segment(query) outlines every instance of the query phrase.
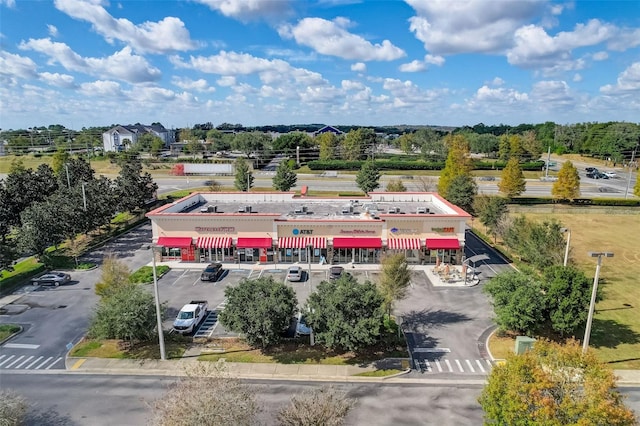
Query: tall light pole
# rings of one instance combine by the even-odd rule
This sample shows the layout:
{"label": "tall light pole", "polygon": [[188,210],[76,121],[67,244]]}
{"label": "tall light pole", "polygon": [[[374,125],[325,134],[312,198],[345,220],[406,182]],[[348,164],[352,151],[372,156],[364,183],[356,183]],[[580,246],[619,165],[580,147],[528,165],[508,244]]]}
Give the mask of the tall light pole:
{"label": "tall light pole", "polygon": [[162,317],[160,305],[157,274],[155,254],[155,250],[156,246],[150,245],[149,247],[151,251],[152,257],[153,280],[154,284],[154,289],[155,303],[157,322],[158,335],[161,360],[166,360],[166,354],[165,350],[163,330],[162,325]]}
{"label": "tall light pole", "polygon": [[560,231],[564,233],[566,232],[567,234],[567,238],[564,256],[563,266],[566,267],[568,263],[568,259],[570,247],[571,231],[569,228],[561,228]]}
{"label": "tall light pole", "polygon": [[307,255],[308,263],[308,275],[309,287],[311,287],[311,257],[313,245],[309,244],[307,246],[308,251]]}
{"label": "tall light pole", "polygon": [[596,300],[599,275],[603,257],[612,257],[615,255],[611,252],[588,252],[589,256],[598,258],[596,270],[593,285],[592,293],[589,310],[583,343],[582,353],[585,354],[588,349],[591,329],[595,307]]}

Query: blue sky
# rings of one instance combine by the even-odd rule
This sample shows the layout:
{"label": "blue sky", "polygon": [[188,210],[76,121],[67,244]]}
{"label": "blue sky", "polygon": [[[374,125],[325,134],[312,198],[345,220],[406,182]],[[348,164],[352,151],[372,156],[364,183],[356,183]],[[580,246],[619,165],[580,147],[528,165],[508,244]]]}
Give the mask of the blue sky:
{"label": "blue sky", "polygon": [[166,127],[189,127],[199,123],[239,123],[246,126],[310,123],[368,125],[429,124],[433,125],[514,124],[553,121],[559,123],[618,121],[640,122],[640,0],[563,2],[532,0],[436,0],[374,1],[326,0],[311,1],[257,0],[126,1],[78,0],[33,1],[0,0],[0,126],[3,130],[58,124],[74,129],[115,124],[162,122]]}

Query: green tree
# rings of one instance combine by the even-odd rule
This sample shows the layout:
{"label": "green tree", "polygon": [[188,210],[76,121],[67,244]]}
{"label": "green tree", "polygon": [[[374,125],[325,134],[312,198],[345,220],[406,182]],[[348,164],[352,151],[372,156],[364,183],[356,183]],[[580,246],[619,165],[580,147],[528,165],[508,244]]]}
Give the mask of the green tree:
{"label": "green tree", "polygon": [[400,179],[391,179],[387,184],[386,189],[384,189],[388,192],[405,192],[408,190]]}
{"label": "green tree", "polygon": [[434,129],[428,128],[421,128],[414,133],[412,138],[414,146],[418,146],[420,148],[421,154],[424,159],[436,159],[440,160],[446,158],[448,150],[448,141],[443,139]]}
{"label": "green tree", "polygon": [[282,160],[279,164],[276,170],[273,180],[273,186],[276,190],[285,192],[289,190],[296,185],[297,181],[297,175],[292,169],[287,160]]}
{"label": "green tree", "polygon": [[204,146],[199,140],[195,140],[193,139],[188,141],[184,147],[184,151],[188,154],[192,154],[195,157],[198,153],[203,151],[204,150]]}
{"label": "green tree", "polygon": [[149,150],[150,154],[157,158],[161,152],[165,147],[165,144],[163,140],[158,137],[155,137],[152,141]]}
{"label": "green tree", "polygon": [[570,335],[583,327],[586,323],[592,289],[592,284],[582,271],[572,266],[565,267],[557,265],[545,269],[542,287],[546,300],[551,328],[562,335]]}
{"label": "green tree", "polygon": [[244,334],[247,341],[250,345],[264,348],[280,341],[280,333],[287,328],[296,310],[297,300],[293,288],[281,282],[277,282],[271,277],[264,277],[254,280],[244,280],[234,287],[229,287],[224,291],[228,302],[219,317],[220,322],[229,330]]}
{"label": "green tree", "polygon": [[503,234],[503,238],[506,245],[519,255],[521,259],[542,270],[551,266],[562,264],[564,256],[565,242],[562,230],[562,225],[558,222],[554,220],[541,222],[529,220],[523,216],[519,216],[514,219]]}
{"label": "green tree", "polygon": [[616,379],[613,372],[591,352],[583,354],[577,341],[570,341],[565,345],[543,341],[537,341],[532,349],[520,355],[510,354],[504,363],[494,367],[482,392],[479,401],[485,413],[485,425],[596,425],[629,426],[638,424],[633,411],[625,406],[622,395],[616,390]]}
{"label": "green tree", "polygon": [[[100,299],[94,316],[91,322],[88,333],[90,338],[101,339],[117,339],[129,341],[151,341],[157,336],[156,327],[156,314],[154,298],[152,294],[136,284],[127,284],[108,296]],[[163,315],[167,305],[162,304],[161,308]]]}
{"label": "green tree", "polygon": [[307,133],[301,132],[291,132],[278,136],[273,142],[273,150],[274,150],[280,153],[295,153],[298,147],[299,147],[302,153],[305,153],[308,149],[312,147],[314,143],[312,138]]}
{"label": "green tree", "polygon": [[359,283],[351,276],[344,273],[339,279],[332,281],[322,281],[318,286],[316,291],[309,296],[305,309],[305,318],[309,326],[313,329],[316,340],[330,349],[337,348],[345,350],[356,351],[375,343],[380,335],[384,312],[382,306],[383,298],[373,283],[367,281],[363,284]]}
{"label": "green tree", "polygon": [[52,162],[51,166],[55,174],[59,176],[65,172],[64,167],[65,163],[66,163],[70,160],[70,156],[67,150],[63,149],[58,149],[52,157]]}
{"label": "green tree", "polygon": [[319,160],[330,160],[336,158],[336,154],[337,148],[339,144],[338,137],[334,133],[330,132],[324,132],[314,138],[319,147]]}
{"label": "green tree", "polygon": [[491,296],[495,315],[495,320],[501,330],[518,332],[528,334],[537,332],[543,324],[546,310],[545,297],[542,291],[542,283],[531,274],[517,271],[500,273],[490,280],[482,290]]}
{"label": "green tree", "polygon": [[188,425],[211,426],[248,426],[256,424],[256,418],[258,411],[258,405],[255,398],[255,390],[240,380],[232,377],[224,371],[224,365],[204,362],[194,364],[186,370],[186,375],[173,382],[162,397],[153,402],[153,425],[160,426],[183,426]]}
{"label": "green tree", "polygon": [[247,161],[242,158],[237,158],[234,164],[235,170],[235,176],[234,185],[239,191],[243,191],[248,192],[253,185],[254,179],[253,173],[251,172],[250,167]]}
{"label": "green tree", "polygon": [[342,140],[340,144],[341,148],[341,156],[343,160],[352,161],[361,159],[364,153],[366,146],[365,136],[362,129],[360,128],[356,130],[350,130]]}
{"label": "green tree", "polygon": [[361,190],[367,194],[380,186],[379,182],[381,175],[378,168],[373,161],[366,161],[362,166],[360,170],[356,176],[356,183]]}
{"label": "green tree", "polygon": [[142,171],[142,165],[139,159],[133,159],[122,164],[119,176],[115,179],[116,194],[118,198],[118,206],[121,211],[135,212],[144,208],[148,201],[155,199],[158,187],[149,173]]}
{"label": "green tree", "polygon": [[397,141],[398,146],[404,153],[409,154],[413,153],[414,148],[413,139],[413,135],[411,134],[407,134],[405,133],[400,136]]}
{"label": "green tree", "polygon": [[21,221],[22,225],[18,233],[18,245],[23,253],[32,253],[40,260],[47,264],[47,260],[44,255],[48,248],[60,244],[65,238],[65,227],[67,224],[59,220],[53,212],[58,212],[60,206],[52,196],[51,198],[45,201],[35,203],[23,211],[21,215]]}
{"label": "green tree", "polygon": [[580,178],[577,170],[570,161],[565,161],[558,173],[558,180],[553,184],[551,193],[553,198],[557,199],[572,200],[580,196]]}
{"label": "green tree", "polygon": [[4,426],[19,426],[25,424],[25,418],[27,414],[28,404],[22,396],[8,389],[0,390],[0,424]]}
{"label": "green tree", "polygon": [[131,274],[129,267],[123,262],[118,259],[114,254],[109,254],[104,257],[101,267],[101,272],[100,279],[95,286],[95,293],[102,298],[110,297],[111,296],[130,284],[129,277]]}
{"label": "green tree", "polygon": [[278,419],[281,426],[338,426],[342,425],[346,416],[350,410],[355,404],[354,400],[347,398],[345,392],[340,391],[331,386],[313,387],[312,388],[292,397],[290,405],[281,409],[278,415]]}
{"label": "green tree", "polygon": [[488,228],[495,240],[497,235],[498,227],[505,217],[508,210],[507,207],[508,202],[505,198],[485,195],[481,195],[476,197],[473,204],[473,210],[478,216],[482,224]]}
{"label": "green tree", "polygon": [[467,174],[455,176],[451,181],[446,194],[444,194],[444,198],[455,205],[470,213],[473,213],[473,205],[477,192],[478,188],[472,176]]}
{"label": "green tree", "polygon": [[454,135],[450,134],[445,137],[445,143],[449,149],[446,161],[445,166],[440,175],[438,183],[438,192],[444,196],[448,193],[449,186],[455,177],[462,175],[471,175],[472,164],[469,145],[466,139],[463,135],[457,134]]}
{"label": "green tree", "polygon": [[640,197],[640,169],[638,169],[636,181],[633,192],[635,196]]}
{"label": "green tree", "polygon": [[383,307],[390,317],[394,302],[404,299],[407,294],[411,279],[411,271],[403,253],[386,256],[382,259],[380,281],[379,279],[378,288],[383,298]]}
{"label": "green tree", "polygon": [[231,144],[232,148],[243,152],[248,158],[252,153],[261,152],[267,148],[272,142],[271,138],[269,135],[262,132],[243,132],[236,134]]}
{"label": "green tree", "polygon": [[522,138],[522,148],[526,153],[528,158],[533,160],[537,160],[541,155],[543,151],[543,146],[541,142],[537,137],[535,131],[531,130],[523,133]]}
{"label": "green tree", "polygon": [[501,178],[498,184],[499,191],[510,198],[520,195],[525,191],[526,183],[524,177],[518,158],[513,155],[508,161],[506,166],[501,173]]}

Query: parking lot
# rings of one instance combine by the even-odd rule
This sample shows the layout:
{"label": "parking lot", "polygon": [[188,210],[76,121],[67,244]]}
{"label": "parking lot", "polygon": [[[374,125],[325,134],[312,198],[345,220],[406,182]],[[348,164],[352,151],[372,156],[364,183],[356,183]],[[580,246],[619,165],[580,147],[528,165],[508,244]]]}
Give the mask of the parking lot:
{"label": "parking lot", "polygon": [[[290,282],[286,281],[287,269],[284,265],[277,268],[251,269],[238,265],[225,269],[221,276],[214,282],[200,280],[200,275],[206,264],[201,267],[188,269],[173,269],[158,280],[160,300],[167,302],[167,313],[164,325],[165,329],[171,329],[173,321],[183,305],[196,300],[208,300],[209,309],[219,313],[225,306],[225,288],[239,284],[243,279],[257,279],[263,277],[271,277],[276,281],[287,283],[295,290],[299,308],[303,307],[307,299],[321,281],[328,280],[328,269],[312,270],[305,269],[300,282]],[[376,283],[379,271],[357,270],[344,270],[351,274],[360,282],[368,280]],[[218,323],[214,327],[211,337],[219,337],[233,335],[226,330]]]}

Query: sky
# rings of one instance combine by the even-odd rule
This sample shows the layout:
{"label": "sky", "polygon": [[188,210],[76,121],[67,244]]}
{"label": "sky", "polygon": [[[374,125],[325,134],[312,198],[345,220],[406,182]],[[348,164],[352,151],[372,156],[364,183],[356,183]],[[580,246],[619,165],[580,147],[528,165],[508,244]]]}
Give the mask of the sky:
{"label": "sky", "polygon": [[615,121],[640,122],[640,1],[445,0],[367,1],[343,0],[229,0],[141,1],[67,0],[41,1],[0,0],[0,130],[21,129],[58,124],[77,130],[86,127],[159,122],[172,129],[210,122],[240,124],[245,126],[310,124],[378,126],[405,125],[440,125],[446,126],[536,123],[551,121],[561,124]]}

